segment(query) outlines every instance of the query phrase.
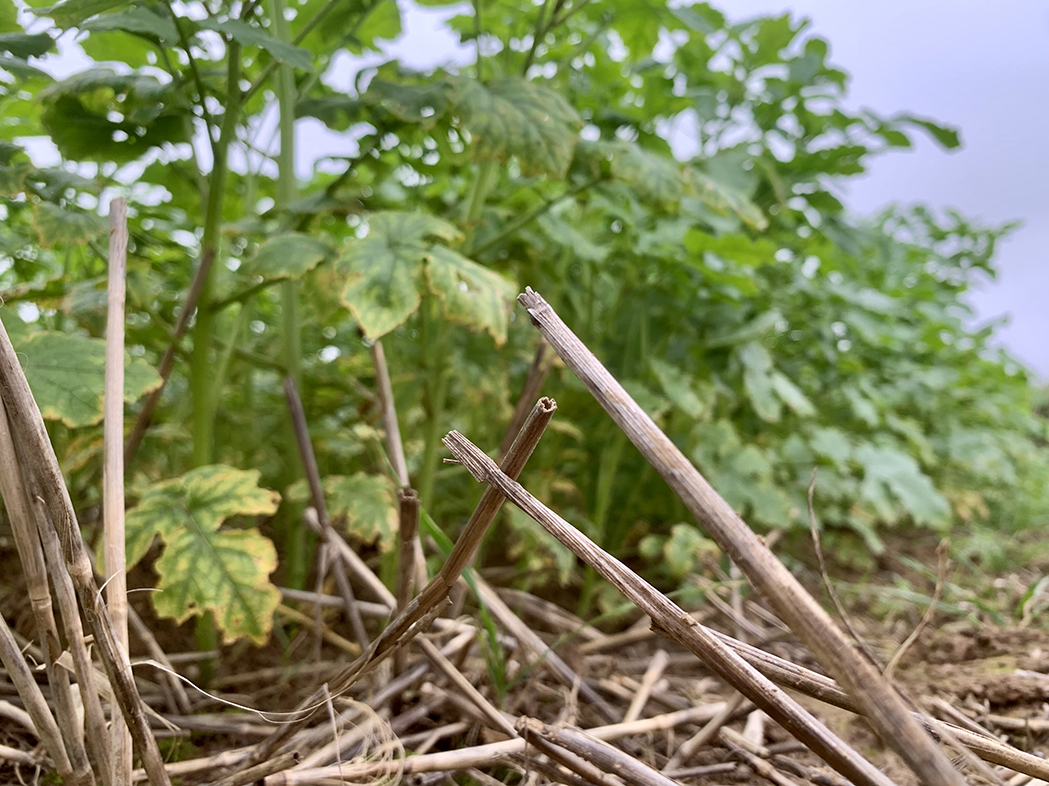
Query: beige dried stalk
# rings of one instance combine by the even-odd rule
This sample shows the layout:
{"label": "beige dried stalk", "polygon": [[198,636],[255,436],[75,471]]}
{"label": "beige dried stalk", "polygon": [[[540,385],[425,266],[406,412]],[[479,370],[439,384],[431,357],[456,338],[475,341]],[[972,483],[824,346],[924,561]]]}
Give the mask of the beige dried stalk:
{"label": "beige dried stalk", "polygon": [[532,718],[522,718],[518,723],[518,730],[530,743],[539,738],[565,749],[598,767],[603,772],[617,775],[633,786],[679,786],[678,782],[657,771],[604,741],[591,736],[580,730],[569,727],[554,727]]}
{"label": "beige dried stalk", "polygon": [[401,548],[398,554],[398,609],[402,609],[408,598],[402,598],[402,582],[410,576],[418,588],[424,586],[427,582],[425,561],[418,529],[418,502],[416,497],[413,513],[412,505],[406,508],[404,494],[410,487],[410,483],[389,370],[381,340],[376,340],[372,346],[372,355],[387,447],[387,454],[402,492],[401,517],[400,526]]}
{"label": "beige dried stalk", "polygon": [[[399,542],[397,580],[396,586],[397,608],[399,612],[404,610],[411,598],[415,579],[416,553],[416,545],[421,550],[418,529],[420,512],[419,499],[414,489],[405,487],[398,490],[399,514]],[[406,651],[402,649],[394,657],[394,674],[399,674],[404,671],[405,665]]]}
{"label": "beige dried stalk", "polygon": [[[0,400],[0,489],[8,515],[26,582],[32,611],[45,660],[44,664],[54,699],[58,725],[76,778],[83,782],[91,782],[92,776],[68,673],[56,664],[62,649],[47,576],[46,562],[28,501],[15,447],[11,436],[4,406]],[[102,732],[91,736],[92,747],[96,757],[104,757],[108,749],[104,728],[102,724],[89,728],[91,732]],[[101,717],[101,707],[95,696],[98,716],[92,720],[98,721]],[[85,706],[91,697],[84,697]]]}
{"label": "beige dried stalk", "polygon": [[58,726],[5,620],[0,614],[0,659],[6,670],[34,724],[37,735],[54,764],[56,769],[63,781],[70,783],[82,782],[75,775]]}
{"label": "beige dried stalk", "polygon": [[586,682],[536,633],[509,608],[492,587],[479,576],[475,574],[475,581],[482,600],[492,615],[501,626],[517,639],[529,656],[539,663],[553,676],[566,687],[570,689],[577,685],[580,695],[605,719],[610,722],[620,721],[620,716],[596,690]]}
{"label": "beige dried stalk", "polygon": [[42,544],[47,568],[53,584],[61,621],[77,679],[85,712],[85,726],[98,767],[105,780],[112,773],[109,764],[109,736],[101,699],[103,692],[88,650],[75,590],[62,555],[58,536],[51,525],[42,500],[36,496],[31,507],[37,536]]}
{"label": "beige dried stalk", "polygon": [[[448,772],[476,767],[483,767],[502,762],[525,752],[526,744],[523,738],[514,738],[509,740],[462,749],[408,757],[397,764],[405,775],[438,772]],[[724,708],[724,704],[719,702],[629,723],[622,723],[587,729],[585,733],[599,740],[610,741],[634,735],[668,730],[681,725],[708,721]],[[393,769],[389,762],[355,762],[337,766],[295,770],[267,779],[267,786],[286,786],[315,783],[325,778],[361,779],[383,777]],[[171,766],[183,768],[178,772],[199,771],[204,760],[199,763],[183,763]]]}
{"label": "beige dried stalk", "polygon": [[367,649],[369,641],[355,597],[345,573],[345,562],[342,558],[343,552],[334,548],[330,543],[334,532],[330,522],[318,467],[309,432],[304,410],[294,377],[289,376],[284,379],[285,394],[301,460],[309,487],[318,525],[325,540],[324,548],[335,557],[334,571],[339,589],[344,598],[345,610],[349,618],[361,652]]}
{"label": "beige dried stalk", "polygon": [[50,520],[61,540],[64,558],[79,599],[83,615],[94,638],[94,642],[153,786],[167,786],[170,782],[163,765],[156,742],[150,731],[126,654],[122,653],[116,641],[112,627],[100,599],[86,547],[83,541],[72,503],[39,410],[33,397],[5,327],[0,320],[0,396],[6,405],[12,434],[22,453],[28,484],[32,490],[37,488]]}
{"label": "beige dried stalk", "polygon": [[888,786],[891,781],[753,667],[666,597],[540,502],[516,482],[505,475],[492,460],[460,434],[453,431],[443,441],[454,457],[467,468],[476,479],[491,484],[624,594],[653,620],[654,624],[667,635],[690,649],[720,676],[764,710],[787,730],[838,771],[858,784]]}
{"label": "beige dried stalk", "polygon": [[654,466],[716,542],[822,664],[860,705],[879,736],[900,755],[919,778],[930,786],[961,786],[965,783],[944,752],[913,717],[893,686],[863,657],[822,608],[668,438],[539,295],[530,288],[518,298],[541,333],[643,455]]}
{"label": "beige dried stalk", "polygon": [[545,339],[541,338],[511,419],[497,453],[497,461],[501,463],[526,418],[532,403],[540,394],[546,379],[553,365],[553,358],[548,344]]}
{"label": "beige dried stalk", "polygon": [[[502,494],[485,492],[440,572],[391,622],[375,641],[369,650],[348,667],[332,685],[336,692],[360,678],[366,668],[372,668],[411,637],[423,621],[434,614],[439,605],[448,603],[448,593],[469,561],[502,504]],[[543,398],[538,402],[524,425],[504,463],[504,467],[514,475],[518,475],[538,442],[556,408],[552,400]],[[362,578],[370,576],[368,583],[392,612],[396,607],[396,599],[339,536],[331,528],[322,532],[331,544],[337,548],[347,564],[357,570]],[[265,760],[305,724],[305,719],[276,730],[271,737],[257,745],[250,758],[256,762]],[[311,697],[299,707],[313,707],[316,697]]]}
{"label": "beige dried stalk", "polygon": [[[104,543],[103,548],[107,609],[117,643],[127,659],[129,651],[125,541],[124,449],[124,348],[126,280],[128,234],[126,201],[120,197],[110,202],[110,225],[103,442],[103,499]],[[111,784],[129,783],[132,767],[132,750],[130,733],[119,712],[114,706],[110,731],[111,746]]]}

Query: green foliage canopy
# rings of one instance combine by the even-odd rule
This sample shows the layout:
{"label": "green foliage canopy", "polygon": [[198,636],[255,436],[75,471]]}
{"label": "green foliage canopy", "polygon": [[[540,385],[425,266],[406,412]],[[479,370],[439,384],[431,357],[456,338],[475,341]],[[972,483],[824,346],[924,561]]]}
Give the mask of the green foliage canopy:
{"label": "green foliage canopy", "polygon": [[[12,321],[28,370],[44,368],[102,332],[103,225],[97,215],[114,188],[128,195],[132,237],[128,287],[129,401],[156,383],[139,365],[160,362],[199,257],[216,254],[191,337],[193,363],[178,362],[154,426],[130,470],[140,501],[128,525],[139,546],[157,532],[165,541],[163,580],[179,587],[197,544],[167,506],[190,485],[252,469],[285,492],[294,458],[272,440],[286,418],[279,378],[298,375],[327,494],[361,542],[393,543],[394,499],[386,479],[368,342],[383,338],[413,479],[436,522],[453,531],[465,518],[472,491],[462,473],[439,469],[439,436],[454,427],[490,448],[499,443],[538,338],[511,308],[518,285],[539,290],[749,522],[759,529],[806,527],[806,489],[818,466],[817,509],[822,524],[857,533],[874,552],[889,527],[1033,526],[1047,499],[1046,422],[1032,410],[1032,386],[1020,366],[992,346],[992,330],[971,331],[963,298],[977,277],[993,274],[994,244],[1007,231],[920,206],[893,208],[876,217],[852,217],[841,204],[842,186],[877,154],[910,147],[917,132],[950,149],[961,144],[957,131],[919,116],[846,109],[847,74],[829,61],[829,45],[790,14],[734,22],[710,5],[604,0],[482,7],[450,19],[451,26],[479,55],[470,68],[412,72],[395,61],[363,69],[348,86],[334,67],[339,52],[376,52],[402,29],[393,0],[354,3],[290,2],[284,33],[259,4],[66,1],[25,15],[28,31],[0,12],[0,205],[8,228],[0,242],[5,323]],[[545,391],[560,401],[558,417],[523,480],[611,550],[665,562],[674,581],[709,557],[708,543],[573,378],[556,369]],[[229,636],[265,637],[273,590],[263,574],[277,567],[257,531],[219,528],[226,515],[269,515],[274,500],[216,512],[195,537],[253,557],[255,572],[235,581],[261,594],[221,625]],[[79,379],[80,403],[45,408],[80,505],[92,502],[100,377]],[[267,117],[277,99],[292,101],[301,131],[319,123],[345,141],[343,156],[322,160],[286,194],[289,174],[269,136]],[[509,543],[491,557],[516,560],[531,575],[570,580],[570,560],[554,548],[536,563],[535,533],[511,516]],[[38,68],[58,35],[72,28],[96,64],[57,83]],[[228,589],[194,587],[162,596],[171,616],[220,607]],[[59,167],[38,167],[20,146],[25,137],[49,137],[63,157]],[[688,138],[688,158],[672,156],[670,135]],[[284,504],[306,498],[300,485]]]}

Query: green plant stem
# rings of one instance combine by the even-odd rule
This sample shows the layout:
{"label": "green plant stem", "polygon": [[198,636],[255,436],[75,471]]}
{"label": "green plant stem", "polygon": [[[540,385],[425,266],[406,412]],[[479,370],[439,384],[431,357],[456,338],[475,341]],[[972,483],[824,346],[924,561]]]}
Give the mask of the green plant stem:
{"label": "green plant stem", "polygon": [[[210,309],[215,267],[204,282],[198,302],[196,321],[193,332],[193,349],[191,365],[191,389],[193,404],[193,466],[203,466],[214,461],[214,422],[217,394],[213,382],[211,352],[215,317]],[[223,212],[229,146],[235,137],[236,125],[240,107],[236,100],[240,70],[240,45],[233,39],[227,42],[227,86],[229,98],[223,119],[219,139],[213,143],[214,162],[208,181],[207,204],[202,242],[204,253],[217,253]]]}
{"label": "green plant stem", "polygon": [[425,386],[424,403],[427,419],[423,456],[417,485],[421,507],[428,512],[432,510],[435,482],[438,465],[438,454],[444,432],[443,415],[447,397],[451,371],[447,359],[448,349],[447,345],[448,337],[447,323],[439,312],[439,308],[433,296],[426,296],[420,321],[420,351],[428,372]]}
{"label": "green plant stem", "polygon": [[467,236],[465,247],[467,253],[472,253],[473,239],[477,223],[482,215],[484,206],[488,196],[497,179],[498,173],[498,162],[494,160],[489,160],[480,164],[468,196],[465,217]]}
{"label": "green plant stem", "polygon": [[[283,210],[297,198],[298,192],[294,168],[295,136],[295,107],[297,92],[292,67],[282,64],[276,70],[276,94],[278,99],[280,144],[278,155],[277,207]],[[296,389],[303,390],[302,371],[301,321],[299,311],[300,285],[298,281],[284,280],[281,286],[282,355],[288,376],[294,380]],[[285,503],[278,514],[277,527],[284,537],[284,557],[289,585],[298,588],[304,587],[309,567],[308,531],[293,508]],[[282,488],[286,488],[303,475],[299,446],[291,420],[285,420],[285,460],[281,481]],[[290,31],[285,15],[285,0],[270,0],[270,13],[273,32],[281,42],[290,42]],[[330,2],[321,12],[330,10]]]}
{"label": "green plant stem", "polygon": [[[195,644],[198,652],[215,652],[219,647],[219,642],[215,620],[213,613],[209,611],[196,618],[195,629]],[[201,682],[206,685],[214,678],[215,666],[215,658],[206,658],[201,660],[199,665]]]}
{"label": "green plant stem", "polygon": [[[593,521],[596,532],[597,540],[606,550],[613,551],[620,546],[621,534],[608,531],[608,517],[615,488],[615,481],[626,440],[622,432],[617,429],[612,438],[601,451],[596,485]],[[586,567],[577,611],[578,615],[584,618],[588,611],[597,585],[598,575],[591,566]]]}
{"label": "green plant stem", "polygon": [[[214,436],[216,407],[218,395],[211,352],[214,338],[214,315],[210,307],[216,266],[212,266],[203,284],[197,305],[196,322],[194,326],[190,385],[193,409],[193,466],[198,467],[212,463],[216,457]],[[217,254],[224,206],[229,146],[234,141],[240,106],[237,102],[241,47],[235,40],[227,40],[227,87],[228,99],[218,139],[208,138],[212,141],[213,165],[208,180],[207,202],[202,242],[203,253]],[[213,651],[219,644],[213,616],[206,614],[198,619],[196,626],[197,647],[203,651]],[[202,684],[207,684],[214,675],[214,659],[206,659],[200,663]],[[199,97],[201,106],[206,102],[202,93]]]}
{"label": "green plant stem", "polygon": [[[421,508],[431,512],[437,468],[437,459],[444,431],[443,415],[449,389],[450,373],[447,323],[439,312],[438,302],[431,296],[426,296],[420,316],[420,356],[428,370],[424,403],[427,419],[423,456],[417,486]],[[494,161],[486,161],[480,165],[470,190],[464,218],[468,227],[465,249],[468,254],[473,241],[473,227],[481,214],[488,195],[498,176],[498,164]]]}
{"label": "green plant stem", "polygon": [[[345,1],[343,0],[329,0],[289,43],[297,45],[324,20],[330,11]],[[270,63],[242,94],[241,103],[246,103],[262,86],[278,68],[278,63],[275,61]],[[376,0],[367,7],[361,10],[361,14],[343,37],[343,41],[353,36],[364,22],[381,4],[384,0]]]}
{"label": "green plant stem", "polygon": [[250,299],[255,295],[283,281],[279,279],[269,279],[247,288],[220,300],[213,301],[209,307],[211,311],[216,313],[221,311],[232,305],[246,301]]}
{"label": "green plant stem", "polygon": [[176,13],[170,0],[166,6],[179,35],[179,44],[186,55],[189,68],[198,92],[198,105],[208,130],[209,141],[213,146],[215,142],[211,135],[211,130],[213,126],[213,121],[206,105],[206,92],[204,83],[193,52],[191,43],[180,22],[180,18]]}
{"label": "green plant stem", "polygon": [[476,78],[478,82],[483,82],[483,58],[481,42],[482,34],[482,23],[481,0],[474,0],[473,4],[474,8],[474,33],[476,49]]}
{"label": "green plant stem", "polygon": [[526,56],[521,72],[522,76],[526,76],[534,60],[538,48],[548,29],[546,22],[547,10],[551,0],[544,0],[543,4],[540,9],[535,26],[533,30],[533,41],[529,51]]}

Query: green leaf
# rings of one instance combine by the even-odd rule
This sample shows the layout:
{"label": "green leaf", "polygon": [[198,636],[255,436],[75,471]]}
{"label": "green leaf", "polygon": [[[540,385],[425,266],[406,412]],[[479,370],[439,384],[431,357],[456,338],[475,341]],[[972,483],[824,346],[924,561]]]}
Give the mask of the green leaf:
{"label": "green leaf", "polygon": [[660,31],[668,20],[666,3],[637,2],[639,0],[613,0],[608,11],[611,26],[619,35],[635,61],[643,61],[652,51],[659,39]]}
{"label": "green leaf", "polygon": [[831,427],[813,429],[809,438],[809,444],[813,451],[822,456],[831,460],[835,465],[842,467],[850,460],[852,453],[852,445],[847,435],[841,430]]}
{"label": "green leaf", "polygon": [[704,341],[703,346],[710,349],[736,345],[762,338],[768,334],[784,318],[778,310],[773,309],[762,313],[740,326],[727,332],[719,334]]}
{"label": "green leaf", "polygon": [[362,100],[347,96],[335,95],[321,98],[300,99],[295,106],[296,117],[315,117],[330,128],[337,131],[347,131],[352,124],[359,122],[362,116]]}
{"label": "green leaf", "polygon": [[669,203],[678,200],[684,192],[684,182],[682,168],[672,157],[641,148],[637,143],[618,140],[589,142],[584,140],[578,143],[576,154],[578,160],[595,175],[601,170],[595,171],[601,162],[608,162],[608,171],[612,177],[629,185],[644,199],[657,202]]}
{"label": "green leaf", "polygon": [[272,628],[272,615],[280,601],[280,593],[267,577],[278,567],[275,546],[255,528],[220,529],[224,521],[234,516],[270,516],[276,511],[281,495],[258,486],[259,471],[244,471],[219,464],[195,468],[180,477],[152,485],[126,519],[127,555],[129,567],[142,557],[155,536],[159,536],[166,546],[155,567],[159,577],[158,592],[151,594],[157,613],[181,623],[191,616],[212,612],[226,643],[245,636],[258,644],[265,643]]}
{"label": "green leaf", "polygon": [[166,44],[177,43],[181,38],[173,20],[169,17],[158,14],[146,7],[140,6],[122,12],[100,16],[79,25],[79,29],[90,32],[119,31],[136,34]]}
{"label": "green leaf", "polygon": [[297,232],[290,232],[267,239],[260,247],[254,258],[243,267],[244,272],[250,275],[258,275],[267,280],[294,279],[300,278],[327,258],[331,250],[327,244],[316,238]]}
{"label": "green leaf", "polygon": [[151,65],[149,54],[156,52],[156,45],[147,38],[132,34],[116,31],[110,32],[95,32],[80,43],[85,53],[98,63],[109,62],[123,63],[133,68],[140,68]]}
{"label": "green leaf", "polygon": [[208,18],[197,21],[200,28],[224,34],[244,46],[256,46],[267,52],[276,60],[298,69],[309,71],[313,70],[312,55],[308,50],[294,46],[264,32],[259,28],[237,19],[217,20]]}
{"label": "green leaf", "polygon": [[42,123],[63,156],[75,160],[98,160],[122,162],[133,160],[155,146],[187,140],[183,116],[190,111],[179,95],[176,82],[164,84],[152,76],[139,73],[120,74],[108,68],[94,68],[74,75],[41,91],[39,97],[44,106]]}
{"label": "green leaf", "polygon": [[768,226],[768,221],[760,209],[750,199],[744,191],[694,167],[687,170],[692,189],[703,203],[716,213],[724,215],[730,213],[734,214],[747,225],[759,230],[765,230]]}
{"label": "green leaf", "polygon": [[10,165],[0,166],[0,197],[12,198],[24,191],[26,176],[33,168],[29,162],[20,162]]}
{"label": "green leaf", "polygon": [[49,202],[39,202],[34,207],[32,221],[42,247],[49,248],[65,244],[82,245],[105,234],[108,230],[107,222],[102,217],[81,210],[67,210]]}
{"label": "green leaf", "polygon": [[0,69],[4,70],[19,79],[29,79],[40,77],[50,78],[48,74],[36,67],[29,64],[25,59],[6,55],[0,55]]}
{"label": "green leaf", "polygon": [[[384,553],[395,549],[399,524],[399,512],[395,486],[388,477],[358,472],[350,476],[327,476],[321,482],[331,523],[366,545],[375,545]],[[304,502],[310,499],[310,492],[305,480],[300,480],[288,488],[287,495],[291,501]]]}
{"label": "green leaf", "polygon": [[337,2],[333,4],[325,0],[306,0],[297,7],[297,15],[291,26],[291,33],[296,34],[326,6],[330,6],[322,24],[316,26],[302,44],[318,51],[330,51],[334,46],[358,54],[365,50],[377,50],[381,48],[380,39],[391,41],[402,33],[400,10],[396,2]]}
{"label": "green leaf", "polygon": [[[777,246],[772,241],[765,239],[754,239],[742,234],[714,235],[693,228],[685,237],[686,248],[693,254],[712,252],[725,259],[733,260],[750,267],[756,267],[774,263]],[[780,313],[774,310],[762,315],[761,319],[769,319],[771,314],[777,317],[769,323],[770,326],[781,318]]]}
{"label": "green leaf", "polygon": [[[35,399],[45,419],[59,420],[71,428],[87,426],[100,422],[103,416],[105,349],[105,340],[46,331],[31,334],[17,349]],[[133,359],[125,352],[125,376],[124,401],[130,404],[160,385],[161,379],[155,369],[143,360]]]}
{"label": "green leaf", "polygon": [[[366,10],[359,8],[352,9],[358,14],[366,14],[364,21],[357,26],[353,35],[347,43],[350,51],[359,52],[366,50],[380,50],[382,46],[380,41],[392,41],[402,34],[401,10],[396,2],[380,2]],[[339,27],[338,10],[328,24],[335,25],[334,29],[341,33],[351,25]],[[345,4],[346,8],[352,4]]]}
{"label": "green leaf", "polygon": [[0,0],[0,33],[4,33],[13,32],[18,34],[22,29],[18,22],[18,10],[13,0]]}
{"label": "green leaf", "polygon": [[609,253],[609,249],[595,242],[589,237],[581,232],[570,222],[551,211],[541,216],[537,222],[549,238],[558,244],[566,247],[581,259],[597,262],[605,261]]}
{"label": "green leaf", "polygon": [[771,375],[771,381],[773,388],[784,403],[800,417],[810,417],[816,413],[815,407],[805,394],[785,374],[775,370]]}
{"label": "green leaf", "polygon": [[845,386],[842,391],[850,405],[854,415],[870,426],[876,426],[880,421],[880,416],[876,407],[870,400],[854,387],[850,386]]}
{"label": "green leaf", "polygon": [[916,461],[910,456],[887,447],[864,444],[855,449],[854,458],[864,468],[864,478],[861,488],[863,497],[874,504],[880,515],[891,520],[895,517],[887,504],[885,490],[890,491],[903,505],[917,524],[942,524],[950,514],[950,507],[946,499],[937,491],[930,478],[924,474]]}
{"label": "green leaf", "polygon": [[35,34],[0,34],[0,50],[18,58],[39,57],[52,50],[55,44],[54,40],[48,33],[39,33]]}
{"label": "green leaf", "polygon": [[546,174],[556,177],[564,177],[571,162],[582,123],[577,113],[561,95],[540,84],[519,78],[505,78],[486,85],[464,77],[453,77],[453,107],[472,138],[475,155],[478,159],[504,162],[515,156],[524,174]]}
{"label": "green leaf", "polygon": [[424,127],[432,127],[447,111],[449,95],[449,86],[442,82],[429,82],[421,85],[396,83],[376,78],[370,82],[361,100],[369,105],[382,108],[401,121],[420,124]]}
{"label": "green leaf", "polygon": [[670,536],[663,546],[663,555],[666,567],[674,578],[681,579],[688,575],[704,564],[716,563],[721,558],[721,552],[715,543],[706,537],[695,527],[684,523],[672,525]]}
{"label": "green leaf", "polygon": [[365,335],[370,341],[379,338],[403,323],[418,307],[420,302],[419,279],[424,261],[432,257],[436,246],[431,239],[450,241],[459,239],[460,235],[454,226],[438,218],[419,212],[382,211],[369,216],[367,237],[348,240],[335,263],[335,272],[345,278],[342,301],[353,314]]}
{"label": "green leaf", "polygon": [[961,146],[960,134],[957,129],[913,114],[901,114],[894,117],[893,121],[898,123],[914,125],[925,131],[937,142],[946,149],[955,149]]}
{"label": "green leaf", "polygon": [[712,402],[701,399],[695,391],[695,387],[692,379],[675,366],[657,358],[650,359],[650,365],[668,398],[686,414],[695,419],[701,419],[707,415],[711,408]]}
{"label": "green leaf", "polygon": [[97,14],[131,4],[125,0],[65,0],[52,6],[35,10],[34,13],[40,16],[50,16],[58,27],[65,29],[77,26],[85,20]]}
{"label": "green leaf", "polygon": [[759,417],[768,422],[777,422],[780,417],[781,408],[780,399],[776,394],[771,375],[773,368],[772,359],[765,347],[756,342],[752,341],[737,348],[736,355],[744,369],[744,385],[747,395]]}
{"label": "green leaf", "polygon": [[450,249],[440,246],[432,246],[427,258],[426,275],[431,289],[441,300],[444,312],[448,319],[476,330],[486,330],[493,338],[497,346],[502,346],[506,341],[509,319],[518,289],[515,283]]}

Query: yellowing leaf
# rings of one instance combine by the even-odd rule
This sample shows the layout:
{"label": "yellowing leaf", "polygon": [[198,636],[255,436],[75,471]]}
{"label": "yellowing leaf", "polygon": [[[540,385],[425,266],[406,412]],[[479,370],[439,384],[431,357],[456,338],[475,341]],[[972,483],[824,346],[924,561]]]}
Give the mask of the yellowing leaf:
{"label": "yellowing leaf", "polygon": [[[16,346],[35,399],[45,419],[59,420],[71,428],[93,425],[103,418],[105,340],[53,332],[37,332]],[[132,403],[161,384],[161,379],[155,369],[143,360],[133,359],[125,352],[125,376],[124,401]]]}
{"label": "yellowing leaf", "polygon": [[612,141],[601,141],[592,142],[580,141],[576,156],[585,163],[587,159],[598,159],[590,167],[591,171],[602,161],[607,161],[612,177],[629,185],[643,198],[661,202],[674,202],[682,196],[684,189],[684,182],[681,166],[670,156],[641,148],[637,143],[618,140]]}
{"label": "yellowing leaf", "polygon": [[323,483],[330,516],[335,523],[364,543],[377,545],[382,552],[390,551],[395,545],[395,540],[398,529],[398,512],[395,489],[391,481],[384,476],[356,473],[350,476],[329,476]]}
{"label": "yellowing leaf", "polygon": [[367,237],[348,241],[335,264],[336,272],[345,277],[346,282],[341,299],[357,320],[366,337],[373,340],[379,338],[403,323],[419,306],[418,280],[423,262],[433,247],[432,238],[451,240],[459,236],[455,227],[440,219],[418,212],[383,211],[370,216]]}
{"label": "yellowing leaf", "polygon": [[159,575],[158,592],[151,595],[157,613],[181,622],[192,616],[212,612],[227,642],[245,636],[260,644],[265,643],[272,627],[272,613],[280,601],[280,593],[267,577],[278,567],[275,546],[254,528],[219,529],[224,521],[233,516],[273,515],[281,499],[278,493],[258,487],[259,471],[244,471],[221,465],[199,467],[178,478],[153,485],[126,518],[126,552],[129,567],[141,559],[156,535],[165,543],[165,551],[155,565]]}
{"label": "yellowing leaf", "polygon": [[81,211],[66,210],[50,202],[40,202],[34,208],[32,223],[37,232],[41,246],[51,248],[59,244],[83,244],[104,234],[108,228],[105,220],[94,214]]}
{"label": "yellowing leaf", "polygon": [[697,197],[712,210],[720,214],[733,213],[746,224],[758,230],[767,229],[768,222],[765,216],[743,191],[734,186],[716,179],[707,173],[692,168],[689,173]]}
{"label": "yellowing leaf", "polygon": [[427,261],[426,272],[431,290],[441,299],[446,318],[474,329],[487,331],[499,347],[506,341],[509,318],[518,289],[515,283],[447,248],[434,246]]}
{"label": "yellowing leaf", "polygon": [[380,107],[399,120],[409,123],[418,123],[426,127],[431,127],[445,114],[448,102],[448,85],[444,83],[404,84],[387,81],[377,77],[370,82],[362,100],[371,106]]}
{"label": "yellowing leaf", "polygon": [[520,78],[505,78],[486,85],[471,79],[457,77],[452,79],[454,94],[452,100],[455,109],[472,138],[477,159],[503,161],[516,156],[524,174],[547,174],[561,178],[566,174],[578,139],[578,132],[582,124],[578,114],[563,97],[541,84]]}
{"label": "yellowing leaf", "polygon": [[[376,544],[381,551],[386,552],[395,548],[399,522],[395,486],[386,476],[357,473],[350,476],[328,476],[321,481],[329,516],[334,526],[341,528],[364,544]],[[300,480],[287,489],[287,495],[290,500],[301,502],[310,499],[310,493],[305,481]]]}
{"label": "yellowing leaf", "polygon": [[291,279],[298,279],[322,262],[331,250],[323,241],[298,232],[289,232],[268,239],[260,247],[254,258],[244,266],[244,272],[253,275],[259,275],[268,280]]}

